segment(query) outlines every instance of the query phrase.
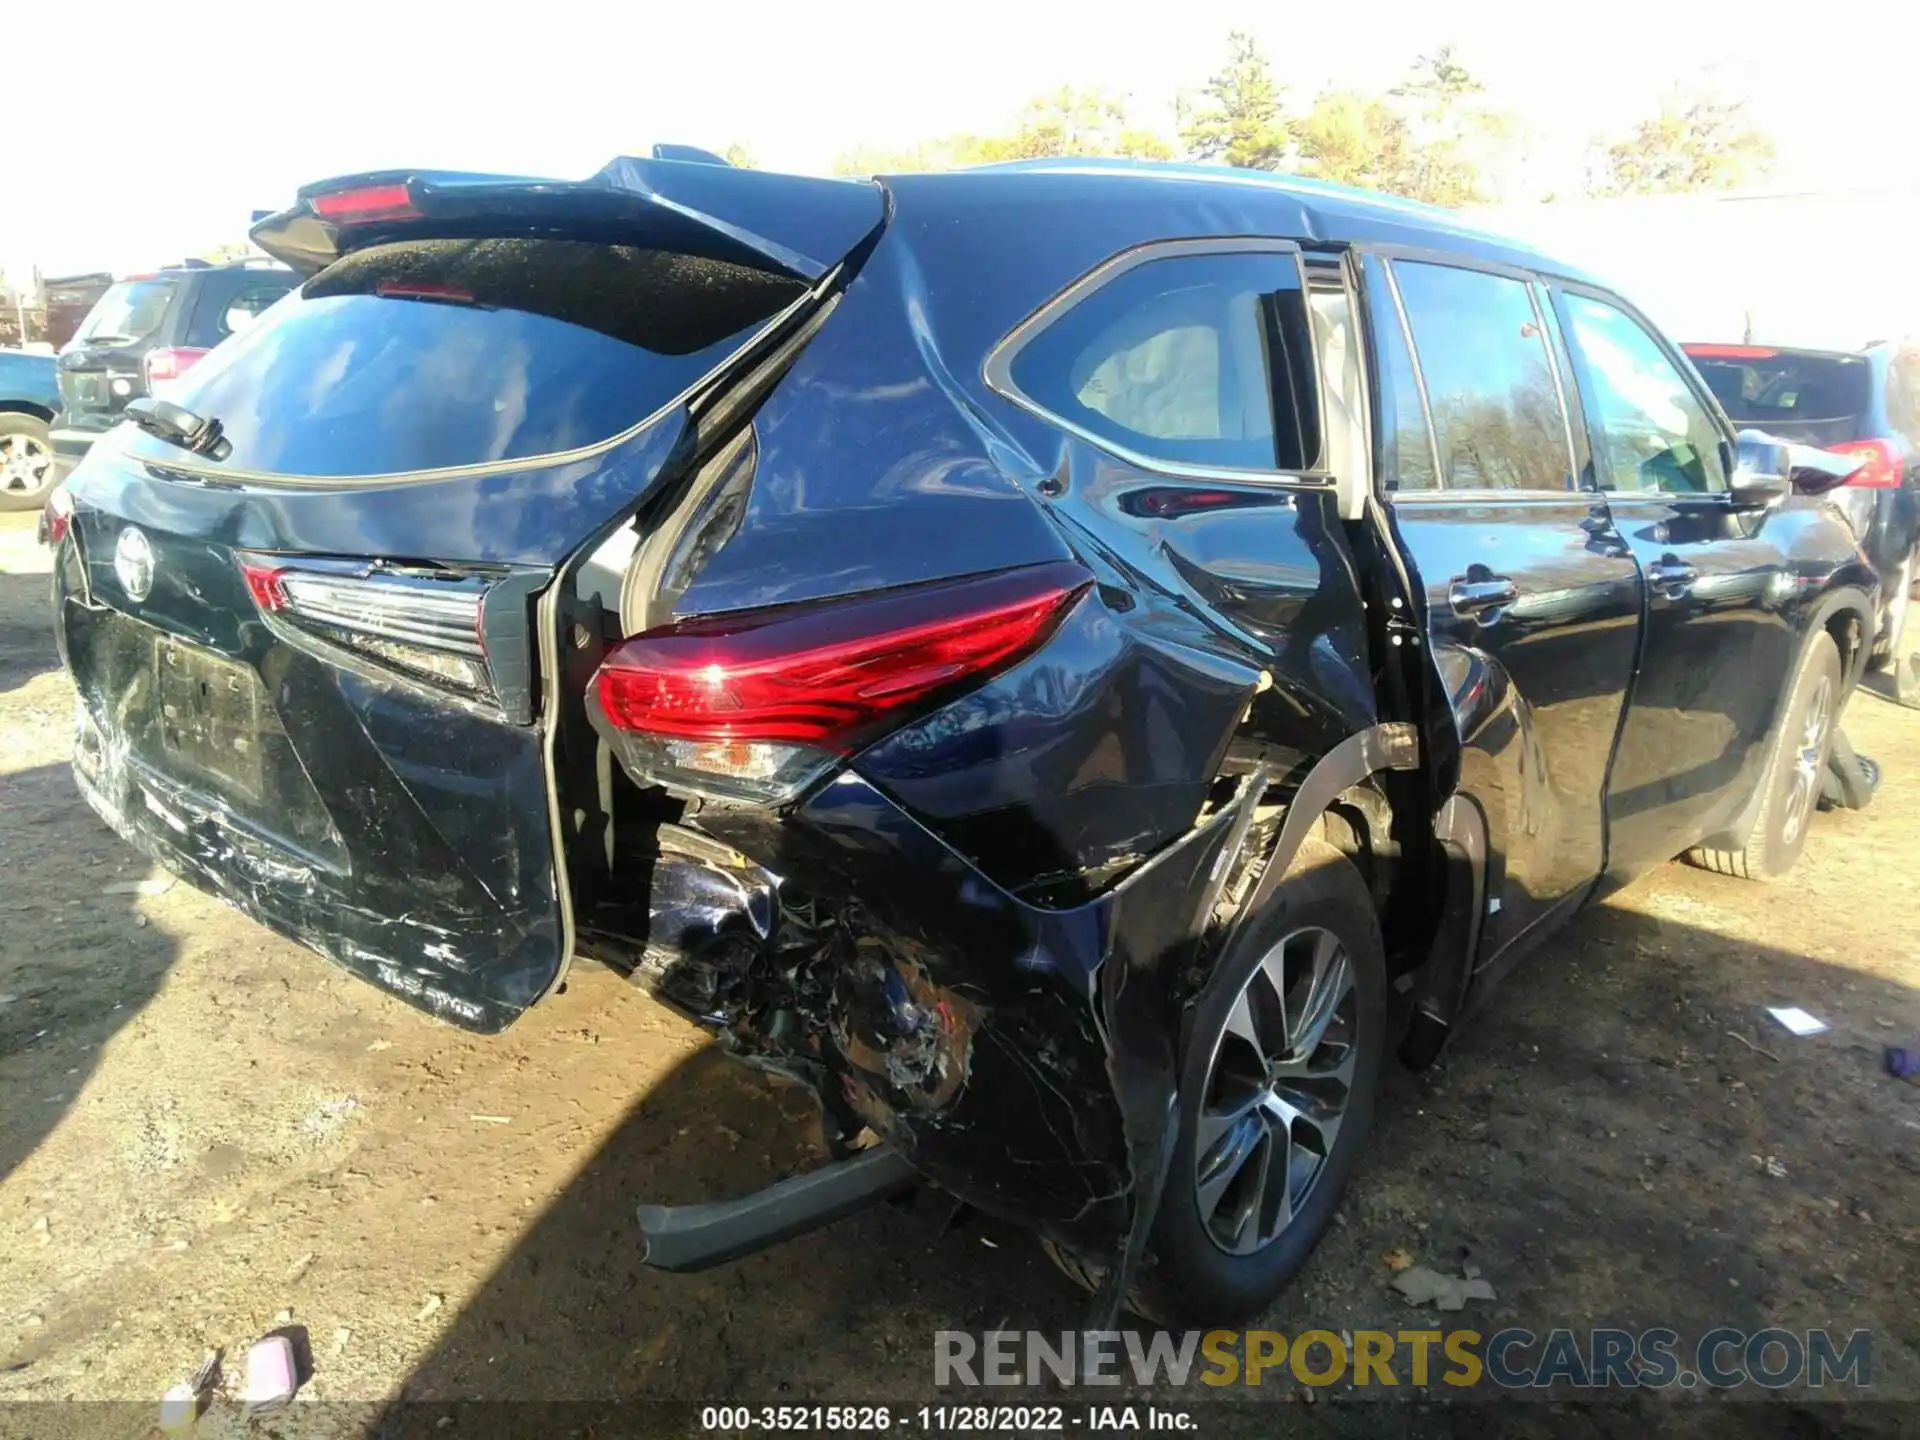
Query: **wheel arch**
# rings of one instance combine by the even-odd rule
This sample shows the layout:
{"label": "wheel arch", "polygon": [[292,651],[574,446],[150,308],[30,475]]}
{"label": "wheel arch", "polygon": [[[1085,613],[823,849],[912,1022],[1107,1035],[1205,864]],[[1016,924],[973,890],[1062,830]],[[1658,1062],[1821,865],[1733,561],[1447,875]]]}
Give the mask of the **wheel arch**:
{"label": "wheel arch", "polygon": [[29,401],[17,399],[0,399],[0,414],[24,414],[50,425],[54,417],[54,411],[42,405]]}

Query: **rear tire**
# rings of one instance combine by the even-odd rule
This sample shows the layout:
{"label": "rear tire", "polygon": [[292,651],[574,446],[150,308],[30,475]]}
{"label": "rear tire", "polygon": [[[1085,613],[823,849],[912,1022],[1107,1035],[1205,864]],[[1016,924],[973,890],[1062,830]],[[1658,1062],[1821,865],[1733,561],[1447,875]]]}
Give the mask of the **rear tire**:
{"label": "rear tire", "polygon": [[0,511],[14,512],[39,510],[55,487],[55,469],[48,425],[37,416],[11,411],[0,413]]}
{"label": "rear tire", "polygon": [[1370,1127],[1387,1032],[1387,983],[1383,945],[1370,891],[1355,866],[1330,844],[1309,839],[1233,954],[1224,958],[1196,1004],[1182,1049],[1180,1130],[1134,1308],[1164,1324],[1199,1326],[1243,1320],[1264,1310],[1301,1268],[1329,1226]]}
{"label": "rear tire", "polygon": [[1814,635],[1793,686],[1781,729],[1761,781],[1763,804],[1745,845],[1735,850],[1703,846],[1688,851],[1687,859],[1701,868],[1762,883],[1777,879],[1791,869],[1803,850],[1832,747],[1841,695],[1841,666],[1838,648],[1829,634]]}

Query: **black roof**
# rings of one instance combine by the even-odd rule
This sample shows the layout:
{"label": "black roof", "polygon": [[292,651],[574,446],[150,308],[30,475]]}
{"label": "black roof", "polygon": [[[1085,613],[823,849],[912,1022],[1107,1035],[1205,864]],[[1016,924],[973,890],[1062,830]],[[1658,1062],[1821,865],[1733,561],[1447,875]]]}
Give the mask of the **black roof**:
{"label": "black roof", "polygon": [[1448,209],[1375,192],[1296,176],[1222,166],[1087,158],[1025,161],[954,171],[880,177],[888,187],[926,191],[965,190],[967,202],[1056,203],[1150,208],[1169,217],[1180,216],[1183,233],[1202,235],[1240,232],[1331,244],[1387,244],[1430,249],[1546,273],[1591,284],[1604,283],[1577,267]]}

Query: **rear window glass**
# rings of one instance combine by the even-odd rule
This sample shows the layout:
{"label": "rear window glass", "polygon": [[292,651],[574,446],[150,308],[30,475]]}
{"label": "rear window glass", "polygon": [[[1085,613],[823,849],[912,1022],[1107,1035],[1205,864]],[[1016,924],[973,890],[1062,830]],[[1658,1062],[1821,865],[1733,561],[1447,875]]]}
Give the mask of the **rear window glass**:
{"label": "rear window glass", "polygon": [[1872,368],[1865,358],[1848,356],[1781,355],[1721,358],[1689,352],[1695,366],[1735,424],[1759,426],[1855,419],[1870,410]]}
{"label": "rear window glass", "polygon": [[[622,433],[699,380],[802,291],[798,282],[749,268],[660,251],[560,239],[466,239],[393,243],[347,255],[216,349],[186,376],[171,399],[222,424],[231,447],[219,468],[320,477],[379,475],[539,457],[598,443]],[[133,443],[157,455],[169,447],[143,438]]]}
{"label": "rear window glass", "polygon": [[1319,452],[1309,398],[1310,371],[1302,360],[1312,352],[1298,269],[1291,254],[1255,252],[1188,255],[1147,261],[1123,271],[1077,302],[1021,347],[1010,364],[1009,377],[1025,398],[1054,417],[1148,460],[1249,470],[1301,469],[1311,465]]}
{"label": "rear window glass", "polygon": [[109,288],[89,313],[79,330],[77,338],[98,345],[131,343],[146,338],[160,328],[165,318],[177,284],[170,278],[119,282]]}

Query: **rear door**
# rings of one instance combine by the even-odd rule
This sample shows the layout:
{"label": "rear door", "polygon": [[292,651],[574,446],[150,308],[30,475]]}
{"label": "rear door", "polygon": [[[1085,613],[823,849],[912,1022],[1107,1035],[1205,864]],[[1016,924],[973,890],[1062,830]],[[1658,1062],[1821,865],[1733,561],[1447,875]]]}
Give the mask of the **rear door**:
{"label": "rear door", "polygon": [[1489,833],[1488,909],[1480,958],[1483,964],[1561,905],[1576,902],[1604,864],[1606,770],[1634,662],[1641,603],[1638,568],[1612,526],[1603,498],[1581,482],[1588,461],[1584,434],[1568,412],[1565,376],[1537,288],[1526,275],[1425,258],[1369,254],[1363,263],[1375,362],[1381,475],[1396,528],[1424,592],[1431,654],[1452,707],[1461,745],[1459,789],[1480,807]]}
{"label": "rear door", "polygon": [[1611,836],[1609,884],[1622,883],[1707,838],[1734,816],[1754,789],[1799,648],[1791,611],[1797,596],[1789,561],[1793,535],[1823,502],[1791,500],[1775,511],[1737,511],[1728,495],[1733,441],[1671,347],[1616,297],[1569,286],[1556,294],[1589,427],[1596,467],[1616,524],[1642,566],[1647,582],[1647,623],[1642,659],[1615,760],[1608,803]]}
{"label": "rear door", "polygon": [[499,1029],[555,983],[571,945],[547,757],[556,697],[537,691],[558,639],[538,600],[565,559],[636,506],[690,452],[688,398],[811,302],[809,286],[794,275],[660,249],[572,240],[418,238],[356,248],[193,368],[168,398],[224,427],[220,440],[199,455],[127,427],[97,445],[72,479],[76,541],[61,554],[63,644],[83,702],[76,768],[88,797],[123,834],[263,920],[418,1005],[475,1029]]}

